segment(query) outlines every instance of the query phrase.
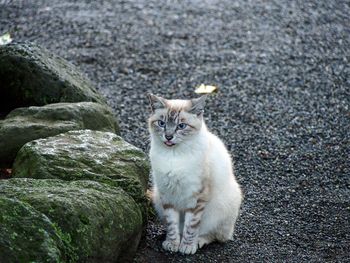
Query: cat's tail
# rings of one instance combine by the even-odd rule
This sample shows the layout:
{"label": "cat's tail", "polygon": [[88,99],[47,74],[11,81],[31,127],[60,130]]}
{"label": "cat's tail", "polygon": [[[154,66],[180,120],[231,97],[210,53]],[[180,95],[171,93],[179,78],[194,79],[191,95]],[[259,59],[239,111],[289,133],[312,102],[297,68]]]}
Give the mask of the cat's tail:
{"label": "cat's tail", "polygon": [[163,220],[163,209],[159,196],[158,191],[156,187],[152,187],[154,188],[152,189],[147,190],[146,194],[147,198],[149,198],[152,202],[155,209],[160,219]]}
{"label": "cat's tail", "polygon": [[154,191],[153,193],[152,189],[147,189],[146,194],[145,194],[147,199],[150,201],[153,201]]}

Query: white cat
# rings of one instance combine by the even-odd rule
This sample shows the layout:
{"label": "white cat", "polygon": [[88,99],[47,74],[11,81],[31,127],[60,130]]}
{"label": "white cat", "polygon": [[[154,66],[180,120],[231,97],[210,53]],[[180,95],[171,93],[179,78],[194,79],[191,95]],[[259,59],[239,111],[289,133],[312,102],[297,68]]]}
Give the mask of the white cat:
{"label": "white cat", "polygon": [[224,145],[220,139],[208,131],[203,119],[205,96],[190,100],[169,100],[150,94],[149,97],[153,114],[149,117],[149,129],[151,137],[150,159],[152,167],[153,195],[154,206],[166,225],[167,235],[162,245],[165,250],[187,254],[194,254],[198,248],[215,240],[223,242],[232,239],[235,222],[238,216],[242,198],[241,190],[234,176],[231,159]]}

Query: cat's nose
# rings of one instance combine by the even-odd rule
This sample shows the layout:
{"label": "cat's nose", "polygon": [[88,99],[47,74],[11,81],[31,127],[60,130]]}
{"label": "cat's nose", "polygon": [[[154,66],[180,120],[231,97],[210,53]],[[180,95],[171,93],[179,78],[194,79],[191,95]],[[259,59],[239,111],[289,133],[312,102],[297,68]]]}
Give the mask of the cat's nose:
{"label": "cat's nose", "polygon": [[165,137],[169,142],[172,138],[173,140],[173,136],[171,135],[165,135]]}

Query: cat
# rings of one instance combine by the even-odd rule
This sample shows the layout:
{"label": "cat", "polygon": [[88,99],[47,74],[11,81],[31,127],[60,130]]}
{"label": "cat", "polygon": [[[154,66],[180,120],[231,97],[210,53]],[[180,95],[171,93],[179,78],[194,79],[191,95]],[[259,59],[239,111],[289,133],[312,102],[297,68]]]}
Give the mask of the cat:
{"label": "cat", "polygon": [[152,112],[148,122],[151,140],[150,157],[152,172],[153,193],[152,200],[159,217],[164,221],[166,228],[166,238],[162,245],[163,249],[173,252],[180,252],[184,254],[193,254],[201,247],[214,241],[224,242],[232,239],[235,223],[238,216],[242,198],[240,187],[234,176],[231,158],[221,140],[207,129],[203,116],[206,96],[189,100],[168,100],[149,93],[149,98]]}

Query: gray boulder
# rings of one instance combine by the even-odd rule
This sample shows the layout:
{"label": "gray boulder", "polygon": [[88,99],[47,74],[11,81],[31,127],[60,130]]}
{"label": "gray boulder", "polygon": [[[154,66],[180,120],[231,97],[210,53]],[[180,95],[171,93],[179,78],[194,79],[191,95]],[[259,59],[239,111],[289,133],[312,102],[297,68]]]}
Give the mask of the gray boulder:
{"label": "gray boulder", "polygon": [[6,114],[15,108],[31,106],[40,106],[53,103],[64,102],[73,102],[90,101],[105,104],[105,99],[97,93],[88,79],[80,73],[76,67],[62,58],[53,54],[46,49],[32,43],[26,42],[24,43],[14,43],[0,47],[0,85],[1,89],[0,104],[0,116]]}
{"label": "gray boulder", "polygon": [[39,107],[34,106],[26,108],[19,108],[14,110],[2,121],[0,121],[0,167],[11,167],[18,150],[27,142],[40,138],[44,138],[73,130],[89,129],[119,133],[119,128],[111,109],[107,106],[91,102],[82,102],[78,103],[64,103],[50,104],[45,106]]}
{"label": "gray boulder", "polygon": [[69,182],[61,180],[15,178],[17,179],[0,180],[0,207],[1,211],[0,220],[0,256],[1,262],[108,262],[125,262],[131,259],[136,249],[140,239],[142,228],[142,218],[140,210],[134,200],[122,189],[91,181],[77,181]]}
{"label": "gray boulder", "polygon": [[49,138],[35,140],[24,145],[18,153],[13,166],[13,177],[44,179],[79,180],[91,180],[122,188],[138,203],[143,215],[144,221],[146,220],[147,202],[145,196],[150,168],[147,157],[141,150],[126,142],[120,137],[112,133],[87,130],[81,130],[79,131],[72,131]]}

